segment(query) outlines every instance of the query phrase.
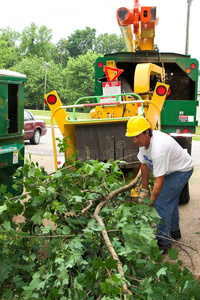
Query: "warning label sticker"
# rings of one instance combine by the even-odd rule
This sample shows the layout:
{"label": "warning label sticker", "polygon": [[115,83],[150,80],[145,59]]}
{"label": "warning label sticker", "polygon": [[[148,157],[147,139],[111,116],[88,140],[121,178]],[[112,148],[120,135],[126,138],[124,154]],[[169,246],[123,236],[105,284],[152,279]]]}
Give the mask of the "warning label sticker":
{"label": "warning label sticker", "polygon": [[14,151],[13,154],[13,164],[17,164],[19,159],[19,155],[18,151]]}
{"label": "warning label sticker", "polygon": [[194,122],[194,116],[179,115],[179,122]]}
{"label": "warning label sticker", "polygon": [[[110,95],[114,95],[121,94],[121,82],[119,81],[112,81],[108,82],[103,82],[102,85],[103,95],[105,96]],[[102,97],[101,100],[101,102],[105,103],[114,102],[116,101],[116,97]],[[121,97],[119,97],[119,101],[121,101]]]}

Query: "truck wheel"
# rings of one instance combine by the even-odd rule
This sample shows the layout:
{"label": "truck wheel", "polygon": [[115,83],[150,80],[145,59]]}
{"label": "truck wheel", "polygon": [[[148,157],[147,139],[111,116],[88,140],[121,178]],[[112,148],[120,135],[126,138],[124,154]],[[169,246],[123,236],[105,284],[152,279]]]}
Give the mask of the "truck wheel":
{"label": "truck wheel", "polygon": [[34,145],[38,145],[40,141],[40,133],[39,129],[36,129],[33,136],[30,140],[30,143]]}
{"label": "truck wheel", "polygon": [[179,198],[179,204],[185,204],[189,202],[190,198],[189,190],[189,186],[187,182],[183,189]]}

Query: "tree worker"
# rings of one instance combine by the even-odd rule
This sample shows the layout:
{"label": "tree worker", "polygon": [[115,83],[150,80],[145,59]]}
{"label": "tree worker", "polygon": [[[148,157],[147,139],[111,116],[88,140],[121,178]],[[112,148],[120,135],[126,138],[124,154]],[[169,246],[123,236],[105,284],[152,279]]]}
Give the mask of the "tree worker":
{"label": "tree worker", "polygon": [[[141,116],[137,116],[131,118],[128,122],[126,136],[128,137],[132,137],[134,143],[139,147],[138,158],[141,164],[142,188],[140,196],[142,199],[149,198],[153,204],[149,204],[150,206],[154,206],[162,220],[162,224],[157,224],[158,233],[157,234],[159,248],[166,254],[171,247],[170,236],[174,239],[181,239],[181,234],[179,224],[179,197],[186,183],[187,183],[193,172],[193,162],[190,155],[170,136],[162,132],[156,130],[152,130],[147,120]],[[154,186],[150,195],[149,186],[150,168],[153,172],[153,175],[155,179]]]}

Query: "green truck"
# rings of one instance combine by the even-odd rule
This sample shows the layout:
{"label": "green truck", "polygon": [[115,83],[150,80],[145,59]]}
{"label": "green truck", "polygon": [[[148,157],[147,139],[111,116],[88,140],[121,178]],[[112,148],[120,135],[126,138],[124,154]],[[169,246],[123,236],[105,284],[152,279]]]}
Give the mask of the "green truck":
{"label": "green truck", "polygon": [[[123,73],[119,76],[118,80],[121,81],[121,88],[124,93],[136,91],[134,86],[137,67],[140,65],[151,64],[159,66],[165,70],[165,84],[169,84],[169,90],[163,105],[161,113],[161,131],[169,134],[174,137],[181,146],[191,154],[192,142],[192,137],[195,133],[197,124],[196,115],[196,111],[198,103],[197,99],[198,79],[198,61],[188,55],[184,55],[175,53],[161,53],[157,51],[138,51],[134,52],[123,52],[106,55],[97,59],[95,67],[95,95],[102,95],[103,83],[107,81],[104,66],[109,65],[111,61],[116,67],[118,69],[122,69]],[[149,85],[148,90],[139,95],[143,98],[149,96],[150,98],[155,88],[155,85],[158,80],[158,75],[153,73],[148,75],[149,77]],[[180,202],[185,203],[189,202],[189,197],[188,184],[184,190],[181,197]],[[145,74],[141,72],[140,82],[145,84]]]}
{"label": "green truck", "polygon": [[7,190],[13,194],[14,196],[22,193],[22,190],[18,191],[12,188],[13,182],[13,176],[18,167],[24,165],[24,98],[24,84],[27,80],[26,76],[22,74],[15,72],[7,70],[0,70],[0,187],[2,184],[7,186]]}

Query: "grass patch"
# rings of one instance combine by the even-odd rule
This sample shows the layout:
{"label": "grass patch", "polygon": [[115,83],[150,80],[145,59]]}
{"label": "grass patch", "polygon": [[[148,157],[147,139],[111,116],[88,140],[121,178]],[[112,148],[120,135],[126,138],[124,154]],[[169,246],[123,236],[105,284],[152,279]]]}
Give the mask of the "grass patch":
{"label": "grass patch", "polygon": [[[47,125],[50,125],[51,123],[50,117],[51,119],[51,114],[52,114],[50,110],[31,110],[30,108],[30,110],[36,117],[40,118],[40,119],[45,121]],[[89,113],[76,113],[76,118],[79,119],[90,119],[90,117]],[[68,115],[71,120],[73,117],[73,113],[71,112],[67,112]],[[55,124],[56,124],[55,120],[54,123]]]}
{"label": "grass patch", "polygon": [[197,136],[193,137],[192,140],[200,141],[200,126],[197,126],[196,128],[196,132]]}

